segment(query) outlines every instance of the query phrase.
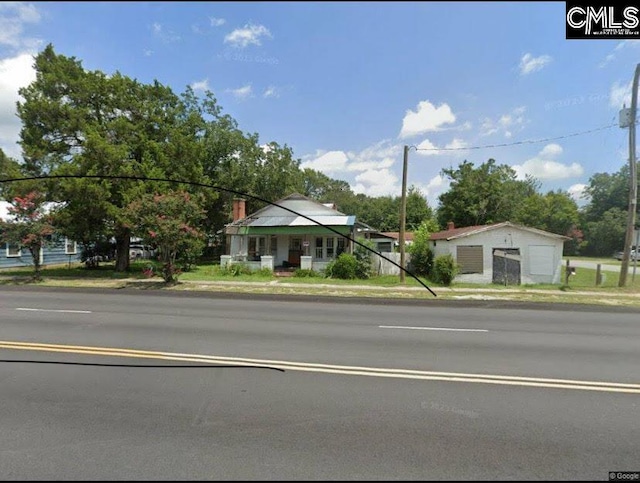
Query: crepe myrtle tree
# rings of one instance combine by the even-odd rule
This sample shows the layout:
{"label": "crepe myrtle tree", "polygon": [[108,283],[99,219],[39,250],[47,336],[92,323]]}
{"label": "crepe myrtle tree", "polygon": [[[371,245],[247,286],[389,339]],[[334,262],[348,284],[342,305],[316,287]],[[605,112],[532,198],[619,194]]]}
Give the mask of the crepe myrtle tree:
{"label": "crepe myrtle tree", "polygon": [[13,198],[7,210],[11,219],[7,221],[0,221],[0,238],[10,243],[15,244],[21,249],[26,249],[31,253],[34,269],[33,279],[38,282],[41,278],[41,268],[40,257],[41,251],[54,231],[51,214],[44,212],[44,195],[33,190],[23,197],[17,196]]}
{"label": "crepe myrtle tree", "polygon": [[172,284],[177,283],[177,278],[181,271],[180,264],[193,263],[194,256],[201,253],[204,247],[204,233],[201,229],[205,214],[202,197],[193,195],[182,191],[172,192],[164,194],[144,195],[129,204],[126,210],[126,218],[131,231],[142,238],[145,243],[158,248],[158,258],[161,263],[161,273],[165,283]]}

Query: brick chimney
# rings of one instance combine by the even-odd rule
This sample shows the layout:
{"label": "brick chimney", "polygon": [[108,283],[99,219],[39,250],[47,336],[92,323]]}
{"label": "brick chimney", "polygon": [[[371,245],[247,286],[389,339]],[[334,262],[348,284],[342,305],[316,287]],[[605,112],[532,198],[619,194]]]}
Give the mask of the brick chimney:
{"label": "brick chimney", "polygon": [[233,198],[233,210],[232,208],[233,223],[246,217],[245,206],[245,200],[241,198]]}
{"label": "brick chimney", "polygon": [[449,221],[447,224],[447,230],[452,230],[456,227],[455,226],[453,221]]}

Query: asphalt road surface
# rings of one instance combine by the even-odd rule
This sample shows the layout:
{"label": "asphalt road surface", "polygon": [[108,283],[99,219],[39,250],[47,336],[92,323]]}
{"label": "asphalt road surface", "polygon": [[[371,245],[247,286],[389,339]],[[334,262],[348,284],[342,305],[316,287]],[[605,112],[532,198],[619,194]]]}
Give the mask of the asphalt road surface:
{"label": "asphalt road surface", "polygon": [[640,471],[640,311],[602,308],[545,309],[492,307],[490,303],[449,304],[270,300],[247,296],[172,294],[149,292],[80,291],[0,287],[0,477],[7,480],[57,479],[339,480],[524,480],[608,480],[610,471]]}

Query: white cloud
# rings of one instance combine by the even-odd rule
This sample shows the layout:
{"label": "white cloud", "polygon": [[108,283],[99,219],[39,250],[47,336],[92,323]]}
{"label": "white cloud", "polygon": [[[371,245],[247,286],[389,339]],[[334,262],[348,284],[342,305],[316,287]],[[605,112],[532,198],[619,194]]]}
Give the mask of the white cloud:
{"label": "white cloud", "polygon": [[226,22],[227,21],[223,18],[210,17],[210,25],[213,27],[218,27],[224,25]]}
{"label": "white cloud", "polygon": [[621,84],[616,81],[612,86],[610,92],[610,103],[611,107],[621,109],[624,103],[629,107],[631,103],[632,85],[631,79],[627,84]]}
{"label": "white cloud", "polygon": [[242,87],[235,89],[228,89],[227,92],[230,92],[236,99],[240,100],[244,100],[252,96],[253,91],[252,90],[252,86],[249,84]]}
{"label": "white cloud", "polygon": [[401,193],[401,187],[398,181],[398,177],[388,169],[385,168],[377,170],[373,169],[365,171],[355,177],[356,184],[352,188],[355,194],[362,193],[371,196],[384,196],[388,195],[397,196]]}
{"label": "white cloud", "polygon": [[640,40],[634,39],[627,39],[629,40],[624,40],[618,43],[614,49],[606,56],[604,60],[599,63],[599,68],[603,68],[607,66],[611,61],[615,60],[621,50],[626,49],[630,47],[640,47]]}
{"label": "white cloud", "polygon": [[263,96],[265,98],[276,98],[280,96],[278,89],[274,86],[270,86],[264,91]]}
{"label": "white cloud", "polygon": [[354,172],[390,168],[395,164],[395,159],[387,157],[381,160],[373,161],[357,161],[349,163],[346,167],[346,171],[356,171]]}
{"label": "white cloud", "polygon": [[430,206],[434,207],[438,205],[438,196],[449,189],[450,183],[449,179],[442,176],[439,174],[429,180],[429,181],[422,189],[423,193],[424,192]]}
{"label": "white cloud", "polygon": [[562,154],[563,149],[558,143],[552,143],[547,145],[540,151],[539,156],[543,158],[554,158]]}
{"label": "white cloud", "polygon": [[382,140],[366,148],[359,152],[354,152],[352,151],[348,153],[349,157],[354,161],[360,162],[365,161],[369,161],[372,159],[380,159],[392,157],[402,157],[403,147],[399,144],[393,144],[388,140]]}
{"label": "white cloud", "polygon": [[513,166],[517,174],[519,179],[524,179],[527,173],[541,180],[552,180],[570,178],[580,176],[585,172],[580,164],[574,162],[570,165],[566,165],[555,161],[533,158],[520,165]]}
{"label": "white cloud", "polygon": [[496,120],[487,117],[481,120],[480,133],[481,136],[487,136],[498,133],[502,133],[505,137],[510,138],[512,135],[514,129],[520,130],[523,128],[527,121],[524,115],[527,107],[520,106],[507,113],[503,114]]}
{"label": "white cloud", "polygon": [[252,44],[259,46],[262,44],[262,38],[265,37],[271,38],[272,36],[269,30],[264,25],[247,24],[242,28],[236,29],[225,36],[224,43],[230,43],[233,47],[244,48]]}
{"label": "white cloud", "polygon": [[32,38],[24,37],[24,32],[25,24],[34,24],[39,22],[41,17],[39,12],[34,4],[21,2],[0,2],[0,45],[8,46],[18,50],[32,50],[37,48],[41,41]]}
{"label": "white cloud", "polygon": [[153,51],[149,49],[144,49],[143,52],[144,56],[148,57],[152,55],[153,53]]}
{"label": "white cloud", "polygon": [[571,197],[578,203],[586,203],[587,194],[585,192],[585,188],[588,186],[584,184],[572,184],[567,190]]}
{"label": "white cloud", "polygon": [[540,180],[554,180],[563,179],[581,176],[584,172],[583,166],[575,162],[569,165],[558,162],[554,158],[562,154],[562,147],[556,144],[548,144],[535,157],[528,160],[522,164],[512,166],[515,171],[519,179],[524,179],[527,174],[531,175]]}
{"label": "white cloud", "polygon": [[426,139],[417,146],[417,153],[421,155],[441,155],[445,154],[451,156],[457,154],[461,151],[464,151],[468,144],[463,140],[455,137],[451,142],[447,143],[442,149],[436,146],[428,139]]}
{"label": "white cloud", "polygon": [[444,103],[437,107],[427,100],[419,102],[416,111],[407,110],[403,122],[401,131],[399,135],[400,138],[407,138],[428,132],[441,130],[442,126],[446,124],[451,124],[455,122],[456,118],[448,104]]}
{"label": "white cloud", "polygon": [[153,34],[164,43],[170,43],[174,42],[179,41],[181,37],[172,30],[168,30],[161,24],[156,22],[151,25]]}
{"label": "white cloud", "polygon": [[542,55],[538,57],[533,57],[533,55],[529,53],[525,53],[521,59],[519,66],[521,75],[526,75],[540,70],[552,61],[551,56],[547,55]]}
{"label": "white cloud", "polygon": [[200,81],[196,81],[191,84],[191,88],[195,91],[205,91],[210,90],[208,83],[208,79],[204,78],[206,79],[204,79]]}
{"label": "white cloud", "polygon": [[333,151],[325,152],[319,151],[319,156],[311,160],[302,162],[300,167],[304,169],[308,168],[320,171],[326,174],[331,174],[346,170],[348,158],[346,154],[342,151]]}
{"label": "white cloud", "polygon": [[34,60],[31,54],[24,53],[15,57],[8,58],[0,60],[0,145],[7,155],[15,158],[19,158],[21,152],[19,147],[16,143],[19,138],[19,133],[21,126],[20,121],[16,115],[16,103],[20,98],[18,94],[18,89],[26,86],[35,80],[35,72],[33,68],[33,64]]}
{"label": "white cloud", "polygon": [[[342,179],[350,178],[355,175],[355,184],[351,183],[354,191],[370,194],[384,191],[382,184],[384,180],[375,183],[374,174],[387,173],[402,156],[403,149],[402,145],[392,143],[388,140],[383,140],[358,152],[351,151],[347,152],[339,150],[329,151],[318,150],[314,155],[302,156],[301,169],[309,168],[320,171],[330,176]],[[395,179],[395,175],[391,176]]]}
{"label": "white cloud", "polygon": [[615,59],[615,54],[613,53],[609,53],[605,58],[599,65],[599,68],[603,68],[609,63]]}

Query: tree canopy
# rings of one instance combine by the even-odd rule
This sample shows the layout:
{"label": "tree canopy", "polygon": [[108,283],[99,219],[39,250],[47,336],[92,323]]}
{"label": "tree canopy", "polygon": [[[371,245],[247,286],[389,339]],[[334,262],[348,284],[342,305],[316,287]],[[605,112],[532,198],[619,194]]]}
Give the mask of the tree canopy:
{"label": "tree canopy", "polygon": [[498,165],[494,159],[490,159],[476,168],[472,162],[465,161],[456,168],[443,169],[441,174],[450,180],[450,189],[439,196],[440,206],[438,212],[438,221],[443,228],[451,221],[458,226],[469,226],[495,223],[514,219],[520,203],[528,196],[535,194],[537,187],[535,179],[518,180],[515,171],[509,166],[505,164]]}

